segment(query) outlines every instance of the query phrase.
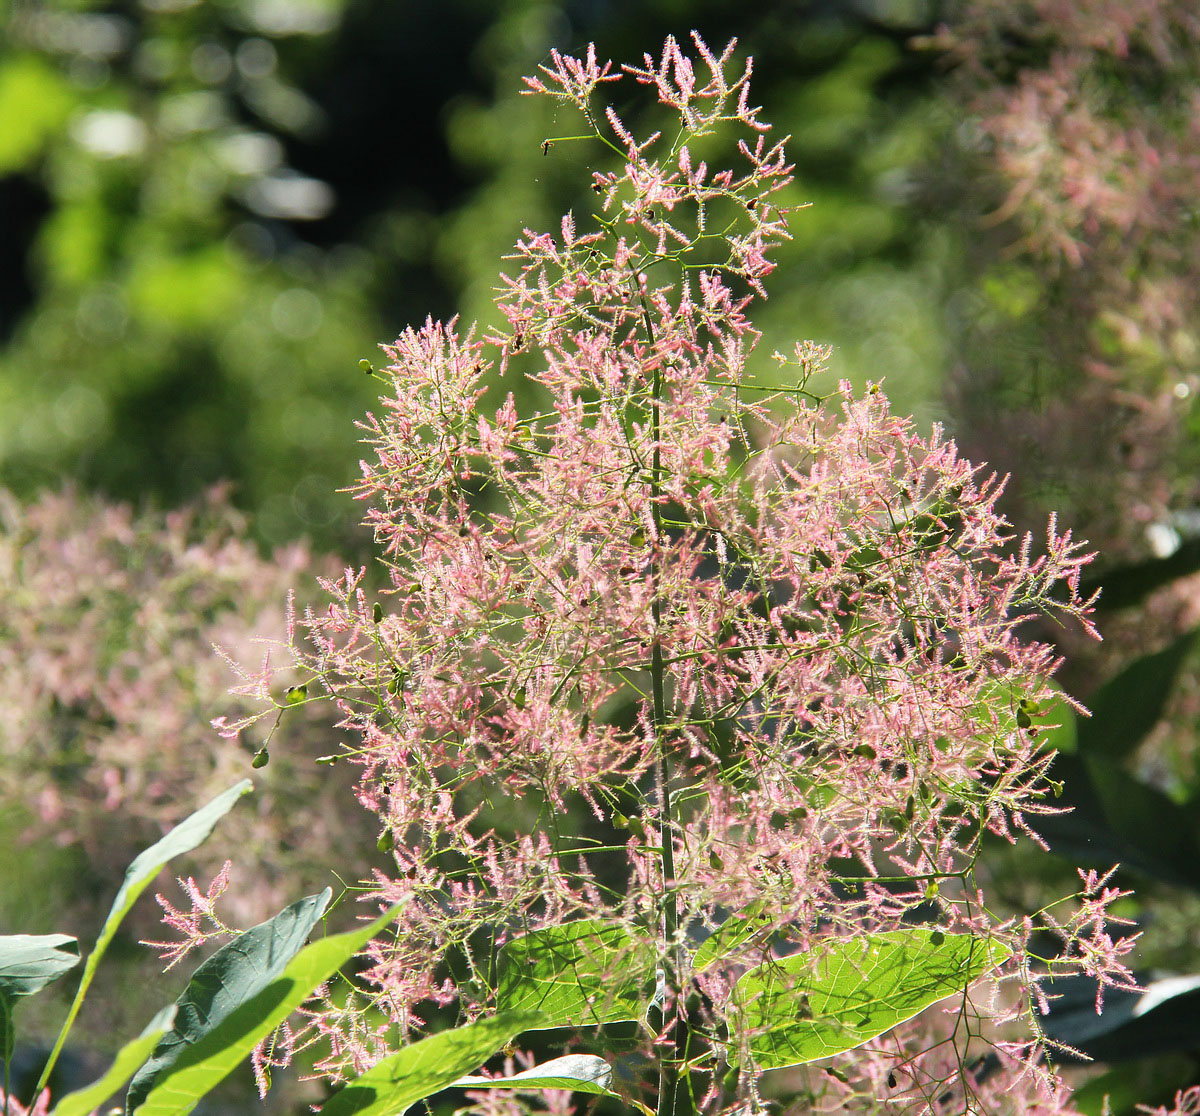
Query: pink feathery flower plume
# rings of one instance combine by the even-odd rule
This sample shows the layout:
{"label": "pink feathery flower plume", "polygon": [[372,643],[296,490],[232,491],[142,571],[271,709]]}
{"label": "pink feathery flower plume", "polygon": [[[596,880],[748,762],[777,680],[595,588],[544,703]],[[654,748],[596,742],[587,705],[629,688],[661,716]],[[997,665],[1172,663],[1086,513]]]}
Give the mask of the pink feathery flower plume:
{"label": "pink feathery flower plume", "polygon": [[[791,164],[747,100],[750,66],[693,38],[694,57],[670,38],[660,58],[627,70],[679,123],[649,138],[592,99],[619,75],[606,63],[554,54],[528,88],[575,104],[612,164],[593,171],[597,213],[522,234],[496,297],[507,326],[483,337],[454,320],[407,329],[386,351],[385,397],[362,424],[367,450],[355,489],[384,560],[387,588],[371,602],[361,569],[326,584],[329,605],[296,620],[296,664],[335,705],[361,803],[376,816],[383,863],[365,884],[370,903],[405,903],[395,933],[370,945],[365,988],[310,1009],[296,1043],[328,1042],[317,1071],[344,1080],[455,1010],[464,1021],[495,1012],[504,998],[504,959],[531,937],[597,925],[628,946],[594,994],[603,1003],[647,949],[645,1050],[663,1070],[646,1094],[691,1094],[707,1112],[758,1111],[757,1076],[735,989],[748,969],[794,955],[926,928],[931,940],[968,935],[999,959],[957,1009],[974,1036],[1013,1014],[1029,1021],[1036,982],[1023,921],[996,915],[974,872],[986,833],[1014,841],[1055,808],[1043,714],[1057,661],[1052,647],[1022,639],[1024,621],[1041,614],[1084,621],[1090,604],[1077,595],[1081,548],[1051,527],[1046,552],[1013,540],[996,506],[1002,485],[959,455],[953,443],[892,413],[883,390],[827,382],[827,350],[806,342],[764,367],[750,317],[786,231]],[[912,1106],[931,1095],[1005,1097],[1042,1047],[984,1080],[971,1072],[954,1020],[924,1018],[855,1053],[821,1089],[829,1103],[889,1104],[878,1083],[903,1079]],[[1111,896],[1091,879],[1081,916],[1060,928],[1071,947],[1057,962],[1122,987],[1128,976],[1101,926]],[[1044,1112],[1061,1110],[1053,1075],[1030,1074]],[[725,1068],[737,1057],[745,1071],[732,1086]]]}

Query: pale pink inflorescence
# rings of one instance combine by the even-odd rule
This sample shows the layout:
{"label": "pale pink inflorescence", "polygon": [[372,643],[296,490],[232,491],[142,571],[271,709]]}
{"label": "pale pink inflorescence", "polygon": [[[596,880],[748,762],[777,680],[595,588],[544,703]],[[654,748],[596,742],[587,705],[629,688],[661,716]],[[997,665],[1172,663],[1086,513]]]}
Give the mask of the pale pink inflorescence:
{"label": "pale pink inflorescence", "polygon": [[[601,212],[582,232],[570,216],[554,234],[525,232],[497,298],[510,328],[491,337],[430,320],[386,348],[388,393],[364,425],[371,451],[358,486],[391,580],[379,601],[367,596],[361,569],[326,584],[331,603],[299,619],[295,657],[338,705],[362,804],[375,813],[392,865],[373,879],[372,902],[405,902],[395,936],[372,946],[374,1001],[391,1027],[341,999],[310,1015],[308,1034],[333,1040],[323,1071],[345,1078],[419,1032],[434,1006],[455,1004],[469,1018],[494,1006],[488,954],[517,933],[599,916],[662,939],[665,905],[678,907],[681,941],[658,943],[668,953],[752,905],[788,949],[932,918],[944,929],[999,937],[1016,951],[991,984],[1026,973],[1026,990],[961,1012],[1016,1015],[1032,994],[1027,922],[991,914],[971,873],[983,831],[1014,839],[1054,805],[1037,717],[1056,663],[1052,649],[1020,640],[1021,621],[1040,613],[1088,621],[1076,590],[1085,555],[1052,522],[1042,548],[1010,538],[994,507],[1002,485],[961,458],[939,430],[921,437],[874,386],[858,395],[846,383],[817,396],[825,351],[803,344],[769,378],[746,367],[757,337],[747,314],[786,227],[782,197],[791,169],[747,100],[749,68],[727,80],[734,44],[715,57],[697,37],[695,61],[670,39],[661,58],[627,70],[671,112],[671,132],[644,142],[592,101],[612,67],[556,54],[530,88],[578,106],[623,163],[593,176]],[[966,1025],[954,1050],[925,1023],[897,1031],[846,1062],[847,1089],[866,1098],[873,1077],[904,1079],[891,1112],[970,1089],[1003,1097],[1037,1052],[977,1081],[960,1073]],[[1120,967],[1095,933],[1102,900],[1090,897],[1092,921],[1064,918],[1060,930],[1087,969],[1105,981]],[[762,947],[760,936],[734,961],[700,977],[714,1027],[724,1016],[731,981]],[[1026,1112],[1061,1110],[1052,1075],[1029,1076]],[[758,1104],[753,1089],[731,1105],[714,1082],[710,1110]],[[665,879],[658,833],[672,842],[674,876]],[[711,170],[707,161],[730,154],[738,170]]]}
{"label": "pale pink inflorescence", "polygon": [[[1142,560],[1150,550],[1147,528],[1162,530],[1197,504],[1196,469],[1188,451],[1199,384],[1196,331],[1200,227],[1194,218],[1200,161],[1200,8],[1190,0],[1041,0],[1018,6],[1003,0],[962,0],[936,41],[956,64],[949,92],[956,113],[974,122],[958,134],[971,137],[963,196],[969,207],[990,196],[997,203],[972,224],[971,239],[985,248],[972,262],[984,288],[1011,291],[993,304],[986,295],[970,315],[955,406],[972,446],[994,463],[1021,470],[1009,502],[1015,516],[1039,516],[1048,498],[1071,509],[1110,560]],[[1162,600],[1149,610],[1160,632],[1173,622]],[[1122,652],[1156,638],[1143,629],[1122,640]],[[1173,595],[1195,602],[1194,584]]]}
{"label": "pale pink inflorescence", "polygon": [[[229,669],[212,651],[216,643],[234,660],[248,661],[261,656],[260,642],[285,640],[288,628],[282,604],[289,586],[329,566],[296,544],[263,557],[225,492],[216,488],[194,505],[164,514],[136,511],[66,489],[24,503],[0,491],[0,673],[6,682],[0,704],[0,789],[9,803],[27,803],[28,811],[9,810],[7,837],[19,843],[42,841],[81,849],[87,887],[64,882],[57,923],[80,931],[99,925],[130,861],[191,811],[245,776],[249,753],[232,747],[212,731],[209,721],[222,710],[236,719],[259,709],[260,700],[228,701]],[[316,866],[305,842],[313,841],[341,856],[363,839],[359,819],[333,811],[339,790],[310,760],[333,746],[329,730],[297,709],[280,732],[275,763],[260,776],[254,805],[234,812],[224,824],[225,839],[239,850],[236,886],[225,900],[231,918],[246,925],[260,920],[295,898],[293,889],[322,881],[326,865]],[[197,853],[203,868],[219,869],[226,849]],[[154,925],[149,919],[134,929],[141,936]]]}

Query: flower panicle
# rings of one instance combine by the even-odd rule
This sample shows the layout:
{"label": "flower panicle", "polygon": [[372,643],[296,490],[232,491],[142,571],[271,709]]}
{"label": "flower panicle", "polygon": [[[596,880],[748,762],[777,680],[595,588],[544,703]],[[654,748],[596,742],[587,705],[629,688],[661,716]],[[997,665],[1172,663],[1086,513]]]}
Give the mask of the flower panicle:
{"label": "flower panicle", "polygon": [[[590,103],[611,67],[555,54],[528,89],[569,101],[618,135],[619,169],[598,172],[596,213],[568,215],[553,232],[523,231],[496,297],[507,326],[483,338],[451,321],[406,331],[390,350],[387,397],[363,426],[367,448],[356,490],[384,557],[385,597],[373,602],[362,569],[324,583],[330,602],[297,618],[296,665],[331,695],[384,860],[363,894],[370,903],[406,902],[394,938],[371,944],[363,1000],[312,1009],[296,1044],[331,1039],[322,1071],[341,1079],[422,1030],[429,1012],[455,1004],[465,1020],[497,1008],[505,950],[517,938],[595,919],[632,941],[650,941],[664,973],[662,1002],[681,1003],[696,934],[745,917],[753,932],[703,974],[707,1034],[729,1024],[737,976],[781,946],[794,953],[831,939],[911,927],[914,918],[1021,947],[1023,928],[993,915],[973,876],[983,834],[1036,836],[1032,820],[1054,810],[1045,728],[1029,714],[1049,697],[1054,649],[1017,638],[1022,617],[1040,609],[1083,619],[1090,604],[1077,596],[1083,552],[1052,523],[1045,554],[1011,542],[996,505],[1002,484],[961,458],[953,442],[893,414],[884,391],[821,384],[828,349],[801,342],[770,381],[749,370],[758,336],[750,318],[787,225],[773,197],[791,178],[783,144],[769,145],[747,100],[749,67],[727,79],[736,46],[714,53],[695,39],[698,61],[669,39],[660,60],[626,71],[682,117],[678,137],[647,142]],[[1120,948],[1096,929],[1111,900],[1098,880],[1083,920],[1063,925],[1075,949],[1062,963],[1113,984],[1124,979]],[[761,133],[732,147],[738,173],[698,161],[689,143],[718,125]],[[483,386],[485,370],[522,375],[525,388],[493,399]],[[1037,981],[1015,962],[985,979]],[[926,1046],[902,1055],[927,1056],[930,1082],[941,1066]],[[1003,1015],[983,994],[978,1015]]]}

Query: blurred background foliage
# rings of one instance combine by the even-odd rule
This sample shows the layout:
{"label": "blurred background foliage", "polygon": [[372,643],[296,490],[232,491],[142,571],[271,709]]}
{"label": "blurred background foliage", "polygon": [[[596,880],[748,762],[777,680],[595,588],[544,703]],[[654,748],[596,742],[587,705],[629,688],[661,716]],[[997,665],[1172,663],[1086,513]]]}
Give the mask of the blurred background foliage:
{"label": "blurred background foliage", "polygon": [[[1053,835],[1064,879],[1074,862],[1125,863],[1119,882],[1139,889],[1127,910],[1145,932],[1143,964],[1186,976],[1200,969],[1200,778],[1194,745],[1200,706],[1195,634],[1200,624],[1200,19],[1191,0],[750,0],[111,0],[0,0],[0,486],[12,493],[0,532],[10,553],[57,508],[41,562],[69,543],[66,524],[104,522],[95,504],[35,501],[69,481],[101,498],[176,509],[226,479],[261,557],[237,551],[255,605],[237,639],[283,634],[263,595],[275,584],[254,563],[293,570],[296,540],[357,565],[371,554],[352,499],[336,491],[356,478],[356,420],[376,402],[377,385],[356,363],[425,315],[495,322],[492,294],[500,261],[524,228],[554,228],[565,209],[591,206],[585,170],[597,149],[560,140],[577,126],[519,90],[553,46],[629,62],[696,27],[712,45],[734,36],[755,60],[754,99],[790,142],[796,173],[787,201],[800,208],[756,322],[765,333],[758,360],[802,337],[833,345],[835,376],[884,382],[897,410],[947,424],[970,457],[1012,474],[1005,508],[1018,528],[1036,530],[1052,510],[1101,552],[1091,584],[1105,588],[1099,647],[1060,632],[1066,688],[1099,710],[1057,737],[1075,822]],[[1140,1060],[1112,1070],[1084,1099],[1099,1114],[1107,1091],[1118,1114],[1200,1079],[1198,1014],[1183,985],[1159,998],[1161,1031],[1137,1039]],[[80,626],[73,602],[56,631],[33,595],[4,633],[14,663]],[[96,695],[52,677],[43,696],[49,707],[105,708],[105,738],[146,730],[111,711],[104,669],[94,665]],[[996,849],[992,870],[1018,909],[1036,903],[1055,868]],[[180,587],[167,575],[105,584],[156,614],[171,614]],[[207,786],[231,761],[214,735],[208,763],[182,735],[180,776]],[[0,728],[11,795],[29,762],[35,725],[19,741]],[[207,655],[205,627],[171,636],[180,660]],[[1127,1041],[1120,1009],[1093,1052],[1107,1060]],[[70,898],[42,899],[49,924],[5,929],[59,931]],[[1089,1050],[1095,1021],[1062,1024],[1062,1039]],[[618,88],[618,112],[638,113],[636,91]],[[112,767],[130,778],[142,762],[133,749]],[[71,887],[88,874],[75,856]]]}
{"label": "blurred background foliage", "polygon": [[902,408],[934,416],[947,359],[938,296],[950,240],[912,217],[910,177],[935,142],[945,111],[930,94],[936,60],[905,49],[912,33],[933,27],[926,5],[793,3],[732,6],[719,0],[630,2],[449,0],[438,5],[327,0],[11,0],[0,72],[0,198],[6,217],[0,256],[0,477],[21,495],[69,477],[118,498],[156,497],[168,507],[225,478],[263,541],[277,543],[306,534],[323,546],[349,546],[355,509],[334,491],[355,477],[355,419],[373,402],[375,386],[357,371],[356,361],[428,314],[489,320],[498,261],[525,227],[546,228],[587,189],[577,162],[597,154],[581,145],[540,146],[558,124],[540,102],[520,97],[521,81],[556,46],[571,50],[593,39],[604,56],[631,60],[695,25],[713,43],[735,34],[756,60],[755,96],[792,141],[798,174],[789,200],[804,204],[763,317],[764,351],[810,335],[838,346],[838,371],[856,380],[886,377]]}

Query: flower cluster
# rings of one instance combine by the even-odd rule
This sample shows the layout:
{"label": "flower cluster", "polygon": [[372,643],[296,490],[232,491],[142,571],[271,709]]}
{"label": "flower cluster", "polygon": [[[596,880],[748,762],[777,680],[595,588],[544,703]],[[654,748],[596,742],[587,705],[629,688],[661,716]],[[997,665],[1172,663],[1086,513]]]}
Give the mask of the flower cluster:
{"label": "flower cluster", "polygon": [[[257,654],[256,641],[284,639],[287,630],[281,602],[290,584],[322,567],[299,545],[262,557],[223,493],[214,491],[204,504],[163,515],[143,514],[67,491],[43,496],[27,505],[0,493],[0,632],[0,672],[5,680],[0,748],[0,783],[7,803],[29,803],[29,812],[10,811],[9,839],[52,841],[86,856],[88,888],[69,885],[55,898],[59,916],[80,926],[96,922],[130,861],[176,820],[180,803],[213,794],[244,776],[248,756],[224,745],[207,724],[227,702],[227,667],[211,651],[215,643],[242,660]],[[254,923],[294,897],[295,887],[323,880],[310,841],[344,855],[363,838],[363,828],[330,808],[339,790],[310,760],[332,746],[328,730],[310,719],[260,781],[258,810],[242,812],[229,821],[247,886],[241,899],[232,899],[236,921]]]}
{"label": "flower cluster", "polygon": [[[593,100],[612,67],[556,55],[530,89],[575,104],[620,165],[592,172],[599,209],[584,229],[569,215],[555,233],[525,232],[497,299],[509,327],[488,337],[432,320],[389,345],[382,408],[363,423],[371,453],[358,486],[391,583],[373,600],[361,569],[324,582],[330,603],[299,618],[292,647],[298,669],[337,704],[361,803],[375,815],[391,868],[374,876],[369,900],[404,904],[395,935],[372,945],[370,1013],[340,991],[306,1029],[334,1040],[323,1071],[344,1078],[415,1035],[449,1005],[469,1019],[496,1007],[496,953],[520,934],[596,917],[622,926],[660,958],[655,1002],[665,1020],[650,1049],[680,1051],[680,1021],[715,1054],[733,1037],[731,983],[755,959],[918,923],[1002,941],[1015,952],[986,982],[1027,977],[996,1018],[1027,1011],[1034,983],[1026,923],[993,916],[972,871],[984,833],[1015,839],[1055,806],[1039,714],[1056,661],[1051,647],[1021,641],[1021,622],[1042,614],[1088,622],[1077,584],[1086,555],[1051,521],[1043,548],[1012,540],[995,507],[1003,485],[961,458],[952,442],[891,414],[883,390],[823,385],[823,351],[802,343],[769,374],[747,367],[757,336],[749,316],[785,227],[786,154],[748,104],[747,77],[726,78],[735,44],[716,56],[697,37],[695,61],[670,39],[660,59],[626,70],[670,111],[671,128],[642,141]],[[869,1074],[908,1080],[912,1105],[961,1066],[980,1006],[962,1000],[954,1057],[933,1065],[928,1028],[903,1029],[836,1071],[854,1096],[879,1098]],[[719,965],[693,967],[695,945],[734,914],[755,920],[756,930]],[[717,1074],[693,1087],[708,1111],[760,1105],[753,1073],[728,1092]],[[1083,966],[1107,979],[1112,960],[1092,949]],[[950,1098],[984,1086],[965,1069]],[[1068,946],[1095,925],[1067,923]]]}
{"label": "flower cluster", "polygon": [[1200,378],[1197,364],[1196,183],[1200,167],[1196,106],[1200,91],[1200,17],[1188,0],[1150,0],[1014,5],[998,0],[970,0],[959,6],[938,41],[958,64],[951,88],[956,110],[974,119],[974,148],[966,164],[969,199],[992,198],[997,204],[971,230],[972,243],[986,245],[978,262],[984,293],[968,327],[959,405],[973,433],[971,442],[995,464],[1022,464],[1026,514],[1066,504],[1111,557],[1143,558],[1155,534],[1172,530],[1172,514],[1196,505],[1195,466],[1187,447]]}

